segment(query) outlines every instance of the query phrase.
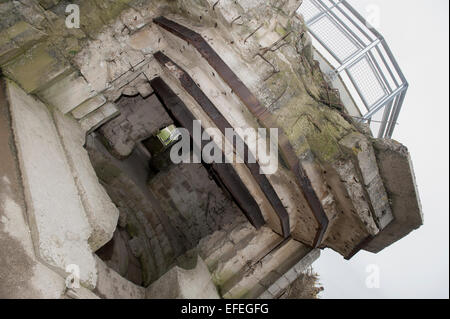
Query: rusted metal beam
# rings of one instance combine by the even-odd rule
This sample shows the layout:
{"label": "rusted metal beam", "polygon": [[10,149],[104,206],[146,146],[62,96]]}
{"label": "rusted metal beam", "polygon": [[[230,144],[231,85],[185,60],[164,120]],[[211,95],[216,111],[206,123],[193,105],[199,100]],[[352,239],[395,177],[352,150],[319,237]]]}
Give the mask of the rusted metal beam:
{"label": "rusted metal beam", "polygon": [[[268,128],[277,128],[276,121],[267,109],[261,105],[256,97],[204,39],[200,34],[164,17],[158,17],[152,21],[171,33],[181,38],[193,46],[228,85],[263,127]],[[313,246],[318,248],[322,241],[328,226],[329,222],[322,205],[317,195],[313,189],[310,181],[304,170],[300,161],[296,155],[284,131],[278,127],[279,133],[279,147],[280,153],[287,166],[296,175],[296,181],[308,202],[311,209],[318,224],[318,227]]]}
{"label": "rusted metal beam", "polygon": [[[259,229],[265,222],[259,207],[251,194],[234,169],[231,164],[211,164],[211,167],[232,197],[254,227]],[[193,137],[193,124],[196,119],[187,107],[162,79],[158,77],[154,79],[150,82],[155,92],[162,102],[171,117],[182,127],[186,128]],[[201,127],[201,133],[203,134],[205,128]],[[202,145],[195,146],[202,150]]]}
{"label": "rusted metal beam", "polygon": [[[212,120],[220,131],[226,136],[225,131],[228,128],[233,128],[231,125],[212,102],[196,84],[186,71],[180,67],[168,57],[161,52],[156,52],[154,55],[156,60],[164,67],[173,72],[186,92],[192,96],[205,112]],[[286,239],[290,234],[290,229],[289,216],[287,211],[280,199],[265,175],[261,173],[260,165],[255,160],[255,163],[249,161],[249,157],[247,155],[251,153],[246,143],[238,136],[236,136],[236,143],[244,146],[244,154],[239,154],[248,168],[258,185],[273,208],[278,217],[283,235]],[[235,147],[234,141],[231,138],[229,141]]]}
{"label": "rusted metal beam", "polygon": [[167,19],[164,17],[159,17],[153,20],[158,25],[194,46],[197,50],[219,74],[228,85],[232,88],[234,92],[245,104],[253,115],[258,118],[262,116],[267,110],[266,108],[262,107],[256,98],[228,66],[203,38],[201,35],[177,23]]}

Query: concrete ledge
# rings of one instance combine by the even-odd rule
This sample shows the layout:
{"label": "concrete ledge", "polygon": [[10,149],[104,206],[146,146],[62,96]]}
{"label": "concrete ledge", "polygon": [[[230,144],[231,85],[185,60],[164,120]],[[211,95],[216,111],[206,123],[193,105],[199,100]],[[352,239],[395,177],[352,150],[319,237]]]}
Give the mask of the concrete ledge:
{"label": "concrete ledge", "polygon": [[60,298],[64,292],[65,286],[64,278],[54,272],[37,260],[34,250],[30,231],[27,220],[27,213],[23,196],[23,190],[13,137],[6,96],[4,81],[0,77],[0,150],[0,206],[0,299],[13,298],[49,299]]}
{"label": "concrete ledge", "polygon": [[112,103],[107,103],[102,106],[89,114],[85,117],[79,121],[81,127],[85,130],[87,134],[93,131],[111,119],[119,115],[120,113],[117,107]]}
{"label": "concrete ledge", "polygon": [[46,106],[19,88],[15,83],[7,81],[7,90],[11,110],[13,127],[22,177],[27,209],[35,251],[39,259],[64,277],[67,265],[74,264],[80,267],[80,277],[82,284],[89,288],[94,288],[96,281],[96,275],[95,262],[88,242],[91,232],[72,174],[51,115]]}
{"label": "concrete ledge", "polygon": [[38,93],[39,97],[48,104],[56,108],[64,114],[68,113],[77,107],[77,106],[96,95],[96,93],[88,84],[84,79],[75,72],[71,74],[44,90]]}
{"label": "concrete ledge", "polygon": [[365,250],[376,253],[389,246],[409,234],[409,233],[423,225],[423,218],[422,209],[418,192],[413,168],[410,156],[406,147],[399,143],[393,140],[380,140],[374,140],[374,146],[381,176],[384,182],[391,204],[394,220],[365,247]]}
{"label": "concrete ledge", "polygon": [[72,117],[64,115],[60,112],[54,109],[54,116],[56,125],[59,133],[78,189],[92,232],[89,238],[89,243],[93,252],[97,250],[108,242],[112,237],[118,221],[119,212],[104,189],[100,184],[87,152],[83,146],[85,142],[85,135],[79,124]]}

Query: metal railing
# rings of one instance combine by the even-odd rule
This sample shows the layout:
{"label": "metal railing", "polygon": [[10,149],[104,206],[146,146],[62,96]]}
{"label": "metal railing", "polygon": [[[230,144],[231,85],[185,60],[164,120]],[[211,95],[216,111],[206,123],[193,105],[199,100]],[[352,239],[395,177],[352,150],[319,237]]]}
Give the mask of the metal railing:
{"label": "metal railing", "polygon": [[330,74],[331,78],[339,76],[357,105],[361,114],[360,120],[370,123],[372,130],[377,137],[391,138],[394,131],[405,96],[408,88],[408,84],[392,53],[381,34],[367,23],[365,19],[345,0],[304,0],[298,12],[303,15],[310,34],[312,35],[314,47],[327,61],[335,70]]}

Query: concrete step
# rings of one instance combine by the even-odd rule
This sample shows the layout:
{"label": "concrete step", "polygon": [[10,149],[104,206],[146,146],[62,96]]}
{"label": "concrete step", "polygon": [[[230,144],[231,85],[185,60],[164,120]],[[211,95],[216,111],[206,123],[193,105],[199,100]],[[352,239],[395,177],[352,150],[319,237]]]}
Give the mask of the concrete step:
{"label": "concrete step", "polygon": [[305,256],[311,249],[308,247],[293,239],[288,239],[274,249],[254,264],[244,273],[221,289],[222,297],[227,299],[244,298],[255,298],[259,296],[263,293],[286,272]]}
{"label": "concrete step", "polygon": [[279,235],[275,233],[269,228],[263,227],[259,231],[248,236],[234,246],[234,254],[231,258],[220,260],[217,267],[213,273],[213,279],[220,288],[220,292],[226,292],[232,287],[248,273],[252,271],[253,267],[263,258],[283,242],[284,239]]}

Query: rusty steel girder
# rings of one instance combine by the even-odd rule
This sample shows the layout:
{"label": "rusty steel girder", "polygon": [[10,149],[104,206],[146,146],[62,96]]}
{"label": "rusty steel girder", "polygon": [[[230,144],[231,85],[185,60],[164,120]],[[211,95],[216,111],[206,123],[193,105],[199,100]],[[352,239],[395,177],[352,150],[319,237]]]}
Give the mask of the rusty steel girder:
{"label": "rusty steel girder", "polygon": [[[261,125],[266,128],[273,128],[277,127],[276,122],[271,113],[264,107],[260,103],[256,97],[214,50],[203,38],[200,34],[164,17],[158,17],[152,21],[162,28],[191,44],[211,66],[240,99],[247,108],[255,117]],[[329,223],[328,218],[318,197],[312,186],[311,182],[306,173],[301,162],[295,153],[283,129],[278,127],[279,133],[279,148],[281,156],[290,170],[294,173],[297,183],[308,203],[318,224],[318,227],[314,241],[313,247],[319,247],[321,244]]]}
{"label": "rusty steel girder", "polygon": [[[215,124],[220,131],[226,136],[225,131],[226,128],[232,128],[232,126],[219,111],[209,98],[208,98],[187,73],[168,57],[161,52],[156,52],[154,55],[156,60],[164,67],[170,67],[176,75],[182,86],[196,101]],[[239,136],[236,136],[236,142],[239,144],[244,146],[244,154],[240,154],[253,177],[275,211],[280,222],[283,237],[287,238],[290,234],[290,230],[289,215],[280,199],[265,175],[260,173],[260,165],[256,162],[250,161],[245,155],[250,153],[248,146]],[[230,143],[234,146],[234,141],[230,139]]]}

